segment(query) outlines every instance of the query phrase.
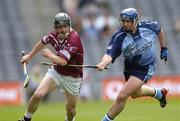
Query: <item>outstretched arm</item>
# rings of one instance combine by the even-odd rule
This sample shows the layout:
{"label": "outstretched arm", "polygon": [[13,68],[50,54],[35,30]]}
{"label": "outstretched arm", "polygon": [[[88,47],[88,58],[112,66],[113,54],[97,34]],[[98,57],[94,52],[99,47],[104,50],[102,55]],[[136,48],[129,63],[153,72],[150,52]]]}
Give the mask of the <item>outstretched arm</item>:
{"label": "outstretched arm", "polygon": [[163,30],[162,27],[158,35],[158,39],[160,44],[161,49],[161,53],[160,58],[164,60],[166,63],[168,56],[168,50],[165,39],[165,35]]}
{"label": "outstretched arm", "polygon": [[165,35],[163,30],[162,27],[158,35],[159,42],[161,47],[167,47],[165,39]]}
{"label": "outstretched arm", "polygon": [[42,49],[43,49],[45,45],[41,42],[43,41],[39,41],[28,54],[24,55],[21,60],[21,63],[25,63],[23,62],[28,63],[31,59],[32,57]]}

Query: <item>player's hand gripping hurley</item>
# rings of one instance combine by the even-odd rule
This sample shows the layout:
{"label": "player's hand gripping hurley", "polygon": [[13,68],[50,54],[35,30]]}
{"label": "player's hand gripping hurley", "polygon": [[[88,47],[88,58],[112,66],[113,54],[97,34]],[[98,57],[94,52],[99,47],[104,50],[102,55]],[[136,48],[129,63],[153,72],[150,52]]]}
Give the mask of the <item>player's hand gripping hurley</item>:
{"label": "player's hand gripping hurley", "polygon": [[[30,80],[30,77],[27,72],[26,62],[24,62],[23,65],[23,69],[24,75],[23,76],[24,84],[24,88],[26,88],[27,87]],[[24,51],[22,51],[22,58],[25,54]]]}
{"label": "player's hand gripping hurley", "polygon": [[[99,68],[95,65],[75,65],[67,64],[69,65],[65,65],[71,67],[75,67],[84,68],[82,67],[89,68],[95,68],[93,69]],[[56,64],[48,62],[41,62],[42,65],[53,66],[58,64]],[[105,67],[105,69],[109,69],[109,67]]]}
{"label": "player's hand gripping hurley", "polygon": [[160,58],[164,60],[165,64],[168,64],[168,48],[166,47],[161,47],[160,56]]}

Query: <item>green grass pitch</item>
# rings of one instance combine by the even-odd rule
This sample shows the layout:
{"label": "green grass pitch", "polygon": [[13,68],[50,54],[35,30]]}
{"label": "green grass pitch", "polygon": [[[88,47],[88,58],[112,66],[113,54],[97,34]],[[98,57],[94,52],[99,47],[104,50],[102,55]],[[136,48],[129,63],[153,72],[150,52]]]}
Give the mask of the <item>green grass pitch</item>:
{"label": "green grass pitch", "polygon": [[[114,120],[117,121],[180,121],[180,99],[170,99],[168,100],[168,104],[166,108],[160,108],[159,104],[160,103],[155,100],[151,99],[147,99],[143,100],[141,99],[138,99],[134,100],[130,100],[127,102],[125,110]],[[91,101],[89,102],[79,102],[78,105],[77,112],[76,121],[101,121],[102,118],[112,103],[112,102]],[[63,102],[59,102],[61,103],[53,103],[41,104],[39,108],[34,116],[32,121],[64,121],[65,111],[65,107]],[[24,114],[25,106],[0,106],[0,121],[16,121]]]}

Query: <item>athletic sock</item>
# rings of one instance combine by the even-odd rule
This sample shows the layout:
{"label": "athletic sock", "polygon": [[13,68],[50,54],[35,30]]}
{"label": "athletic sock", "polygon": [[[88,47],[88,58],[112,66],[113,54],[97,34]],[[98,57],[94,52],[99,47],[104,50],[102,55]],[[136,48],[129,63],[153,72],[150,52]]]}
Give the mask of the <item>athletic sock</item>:
{"label": "athletic sock", "polygon": [[155,90],[155,94],[156,95],[152,96],[158,100],[160,100],[161,99],[163,95],[161,91],[162,90],[156,89]]}
{"label": "athletic sock", "polygon": [[[66,114],[65,121],[68,121],[67,116]],[[74,117],[72,121],[75,121],[75,117]]]}
{"label": "athletic sock", "polygon": [[27,112],[26,112],[24,116],[25,121],[31,121],[32,115],[34,114]]}
{"label": "athletic sock", "polygon": [[102,120],[103,121],[113,121],[112,117],[111,119],[110,117],[107,113]]}

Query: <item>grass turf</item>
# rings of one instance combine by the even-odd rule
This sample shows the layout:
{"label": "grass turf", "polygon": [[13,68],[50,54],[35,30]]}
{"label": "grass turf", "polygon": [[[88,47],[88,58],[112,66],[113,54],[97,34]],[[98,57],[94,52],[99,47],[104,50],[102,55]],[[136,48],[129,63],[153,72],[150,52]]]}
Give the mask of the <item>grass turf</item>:
{"label": "grass turf", "polygon": [[[142,100],[143,99],[139,99],[135,100],[129,100],[126,105],[126,107],[122,113],[114,120],[117,121],[180,121],[180,99],[169,99],[168,104],[166,108],[160,108],[158,102],[152,99],[148,99]],[[86,103],[80,102],[78,103],[76,121],[100,121],[112,103],[113,102],[90,101],[92,102],[84,102]],[[41,104],[39,108],[34,116],[32,121],[64,121],[65,113],[65,106],[63,102],[59,102],[61,103],[53,103]],[[23,116],[25,108],[27,107],[23,106],[1,106],[0,109],[0,121],[17,121],[18,119],[19,118]]]}

